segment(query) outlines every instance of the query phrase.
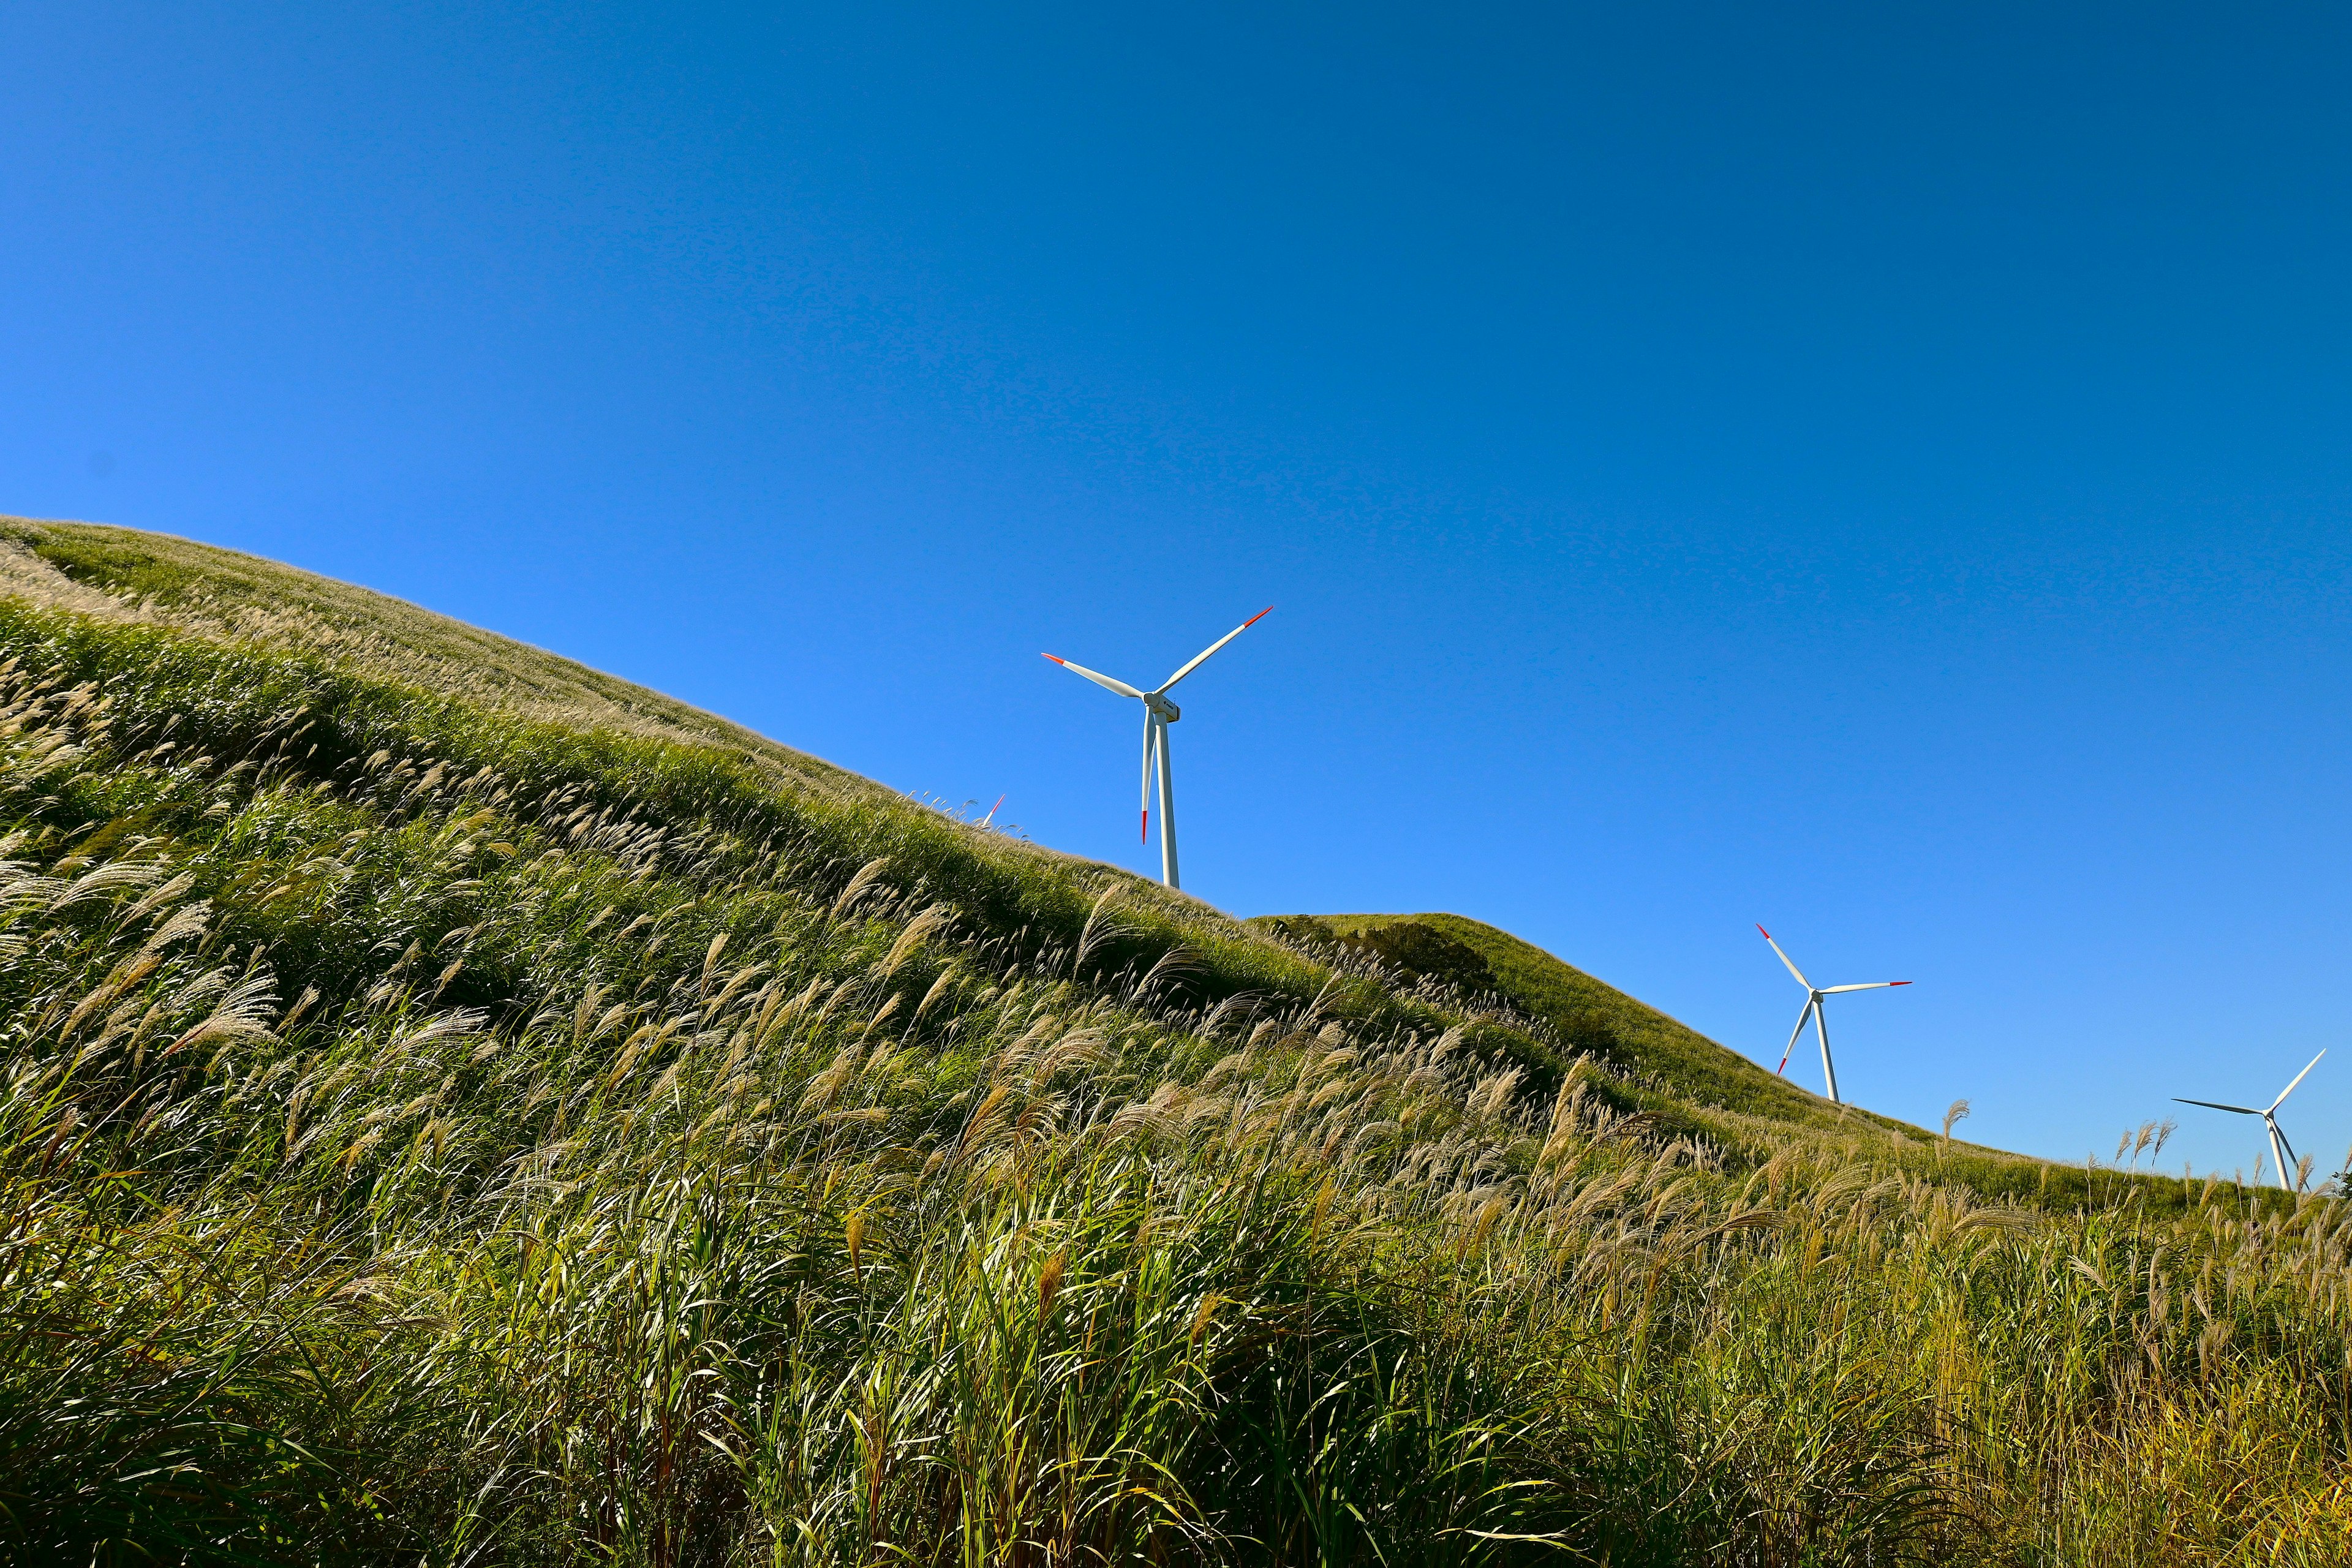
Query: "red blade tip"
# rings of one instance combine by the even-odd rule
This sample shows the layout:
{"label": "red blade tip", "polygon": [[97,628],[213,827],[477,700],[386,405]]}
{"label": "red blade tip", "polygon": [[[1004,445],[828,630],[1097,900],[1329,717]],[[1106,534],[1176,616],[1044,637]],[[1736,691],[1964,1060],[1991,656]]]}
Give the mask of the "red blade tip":
{"label": "red blade tip", "polygon": [[1066,664],[1065,660],[1049,653],[1041,653],[1041,657],[1059,665]]}
{"label": "red blade tip", "polygon": [[1768,941],[1771,940],[1768,931],[1759,923],[1756,926],[1760,934],[1764,936]]}
{"label": "red blade tip", "polygon": [[1914,983],[1907,981],[1904,981],[1889,983],[1889,986],[1895,986],[1906,985]]}

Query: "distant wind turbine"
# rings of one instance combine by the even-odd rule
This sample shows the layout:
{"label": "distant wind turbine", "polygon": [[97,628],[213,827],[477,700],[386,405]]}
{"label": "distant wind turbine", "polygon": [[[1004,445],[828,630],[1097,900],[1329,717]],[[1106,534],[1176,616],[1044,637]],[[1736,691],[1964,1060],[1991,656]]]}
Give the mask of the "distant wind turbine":
{"label": "distant wind turbine", "polygon": [[2275,1118],[2275,1111],[2326,1052],[2323,1048],[2267,1108],[2259,1110],[2175,1097],[2175,1101],[2236,1113],[2260,1116],[2266,1127],[2281,1187],[2292,1189],[2293,1151]]}
{"label": "distant wind turbine", "polygon": [[1181,718],[1181,710],[1164,695],[1222,648],[1272,611],[1270,605],[1192,658],[1157,688],[1148,692],[1050,654],[1041,656],[1118,694],[1142,701],[1145,709],[1145,730],[1143,738],[1141,838],[1148,843],[1152,777],[1156,760],[1161,816],[1161,852],[1164,883],[1171,889],[1180,887],[1172,797],[1172,777],[1167,728]]}
{"label": "distant wind turbine", "polygon": [[1910,984],[1908,981],[1853,984],[1821,988],[1813,987],[1759,923],[1757,928],[1798,983],[1806,988],[1808,996],[1776,1072],[1784,1072],[1790,1053],[1809,1017],[1815,1025],[1820,1043],[1828,1094],[1832,1102],[1842,1104],[1826,1031],[1823,1000],[1829,994]]}

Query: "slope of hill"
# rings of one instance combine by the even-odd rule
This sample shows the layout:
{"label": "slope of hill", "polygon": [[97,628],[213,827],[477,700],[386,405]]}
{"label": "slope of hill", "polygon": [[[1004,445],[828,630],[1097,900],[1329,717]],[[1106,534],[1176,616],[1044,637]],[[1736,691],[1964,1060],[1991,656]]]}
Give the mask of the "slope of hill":
{"label": "slope of hill", "polygon": [[1441,916],[1240,922],[1129,875],[976,830],[710,716],[404,605],[228,552],[121,530],[12,520],[0,542],[0,1538],[22,1561],[507,1563],[2023,1563],[2339,1562],[2351,1521],[2346,1221],[2336,1204],[1970,1155],[1916,1130],[1831,1110],[1502,932]]}
{"label": "slope of hill", "polygon": [[[1860,1108],[1832,1104],[1528,942],[1481,922],[1451,913],[1258,917],[1246,924],[1307,948],[1361,954],[1402,981],[1440,983],[1474,1011],[1507,1017],[1625,1075],[1626,1087],[1645,1109],[1724,1146],[1769,1151],[1777,1138],[1799,1128],[1881,1162],[1925,1171],[1990,1198],[2066,1207],[2090,1199],[2090,1173],[1939,1135]],[[2170,1210],[2189,1200],[2186,1188],[2149,1183],[2139,1194],[2143,1205]]]}
{"label": "slope of hill", "polygon": [[1791,1083],[1537,947],[1481,922],[1449,914],[1262,917],[1252,924],[1294,940],[1328,942],[1366,953],[1402,974],[1442,980],[1471,1001],[1489,996],[1549,1025],[1575,1048],[1636,1070],[1669,1092],[1706,1106],[1732,1109],[1794,1122],[1819,1124],[1830,1120],[1830,1108]]}

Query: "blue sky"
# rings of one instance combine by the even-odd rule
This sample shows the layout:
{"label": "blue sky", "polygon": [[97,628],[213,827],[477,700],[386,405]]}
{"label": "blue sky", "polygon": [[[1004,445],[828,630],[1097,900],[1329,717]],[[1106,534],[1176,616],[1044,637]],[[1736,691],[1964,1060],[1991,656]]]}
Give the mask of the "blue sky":
{"label": "blue sky", "polygon": [[[1269,602],[1277,612],[1188,682],[1175,741],[1188,887],[1233,912],[1450,909],[1508,927],[1770,1064],[1802,999],[1753,931],[1762,921],[1820,980],[1914,979],[1835,1005],[1841,1079],[1851,1099],[1927,1124],[1965,1095],[1977,1139],[2073,1159],[2178,1110],[2168,1165],[2252,1167],[2257,1130],[2164,1096],[2264,1100],[2316,1049],[2347,1045],[2347,577],[2352,577],[2352,101],[2339,86],[2352,21],[2324,6],[992,7],[89,5],[0,14],[0,510],[121,521],[249,550],[394,593],[670,691],[911,793],[992,802],[1037,840],[1139,868],[1132,709],[1037,659],[1040,649],[1149,681]],[[2333,1170],[2352,1133],[2352,1048],[2291,1102],[2288,1131]]]}

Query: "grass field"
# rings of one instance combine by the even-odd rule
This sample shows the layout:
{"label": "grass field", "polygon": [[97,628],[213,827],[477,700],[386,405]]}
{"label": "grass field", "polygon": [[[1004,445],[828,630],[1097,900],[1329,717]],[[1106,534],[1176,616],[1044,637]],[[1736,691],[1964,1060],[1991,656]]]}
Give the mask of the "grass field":
{"label": "grass field", "polygon": [[1244,924],[1123,873],[975,829],[712,717],[408,606],[247,558],[124,531],[15,521],[0,540],[0,1540],[23,1562],[1891,1564],[2340,1563],[2352,1559],[2352,1217],[2336,1199],[2047,1165],[1831,1107],[1534,948],[1454,916],[1288,918]]}

